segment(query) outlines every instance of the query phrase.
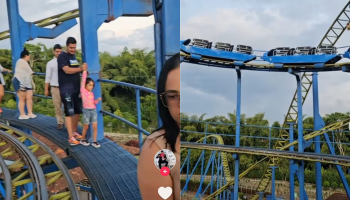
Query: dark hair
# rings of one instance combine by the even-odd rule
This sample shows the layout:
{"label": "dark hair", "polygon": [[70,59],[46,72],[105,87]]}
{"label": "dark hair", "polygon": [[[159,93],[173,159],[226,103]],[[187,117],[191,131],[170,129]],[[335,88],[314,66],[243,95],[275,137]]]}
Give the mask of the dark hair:
{"label": "dark hair", "polygon": [[[179,135],[180,129],[178,125],[174,119],[172,117],[167,107],[164,106],[160,98],[160,93],[161,95],[165,91],[165,87],[167,79],[169,72],[179,67],[180,65],[180,53],[174,54],[171,58],[166,61],[160,73],[157,86],[157,91],[158,107],[159,115],[162,121],[163,125],[152,133],[164,129],[165,131],[164,138],[166,141],[166,145],[170,145],[171,150],[176,153],[175,144],[177,139]],[[154,139],[154,142],[156,138],[161,137],[159,136]]]}
{"label": "dark hair", "polygon": [[59,49],[63,49],[62,48],[60,44],[56,44],[56,46],[55,44],[53,50]]}
{"label": "dark hair", "polygon": [[27,49],[25,47],[24,50],[22,52],[21,51],[20,58],[24,58],[25,56],[29,56],[29,51],[25,50]]}
{"label": "dark hair", "polygon": [[66,46],[69,46],[71,44],[76,44],[76,39],[73,37],[68,37],[66,42]]}
{"label": "dark hair", "polygon": [[86,79],[85,88],[87,85],[88,84],[91,82],[93,82],[93,83],[95,87],[95,81],[94,83],[93,79],[89,78]]}

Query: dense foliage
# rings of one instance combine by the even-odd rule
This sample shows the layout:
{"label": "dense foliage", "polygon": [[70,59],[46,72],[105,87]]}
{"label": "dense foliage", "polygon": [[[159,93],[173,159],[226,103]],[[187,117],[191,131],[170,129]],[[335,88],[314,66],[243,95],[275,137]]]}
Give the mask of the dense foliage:
{"label": "dense foliage", "polygon": [[[204,119],[206,114],[199,116],[194,115],[190,116],[181,112],[181,141],[185,141],[196,142],[206,135],[215,134],[220,134],[223,138],[225,145],[235,145],[236,123],[236,113],[228,113],[228,116],[217,116],[210,118]],[[240,145],[248,147],[273,148],[279,136],[281,128],[281,124],[277,121],[270,124],[268,120],[264,118],[264,113],[259,113],[254,116],[248,117],[242,113],[241,118]],[[337,155],[350,155],[350,148],[349,143],[350,137],[348,125],[341,130],[330,132],[328,134]],[[322,170],[324,187],[337,187],[342,185],[338,174],[334,165],[322,164]],[[240,172],[243,172],[255,163],[265,157],[245,154],[240,156]],[[276,172],[276,180],[289,180],[289,160],[283,159],[280,163]],[[350,112],[345,113],[337,113],[327,114],[323,119],[326,125],[349,118]],[[312,162],[305,162],[305,182],[310,183],[315,183],[315,164]],[[314,126],[313,117],[308,117],[304,116],[303,121],[304,135],[313,132]],[[267,163],[260,165],[249,173],[245,178],[261,178],[264,172]],[[190,167],[191,173],[201,154],[201,150],[191,150]],[[322,135],[321,153],[330,154],[324,137]],[[234,174],[234,161],[230,153],[227,158],[229,163],[231,176]],[[349,169],[343,167],[343,170],[346,174],[346,178],[350,185],[350,174],[347,174]],[[306,152],[314,152],[314,143],[305,149]],[[187,150],[181,154],[181,160],[183,163],[187,155]],[[294,126],[294,139],[298,138],[297,126]],[[210,152],[205,152],[206,164],[210,156]],[[201,174],[201,168],[197,167],[195,174]],[[206,143],[214,143],[213,139],[208,138]],[[297,151],[297,145],[293,148]],[[186,166],[185,168],[183,173],[186,173]]]}
{"label": "dense foliage", "polygon": [[[147,51],[143,49],[135,49],[129,50],[126,47],[118,56],[113,56],[107,52],[100,53],[100,61],[102,78],[111,80],[120,81],[155,89],[155,64],[154,51]],[[113,113],[130,121],[137,124],[136,98],[134,89],[109,83],[101,83],[102,89],[103,110]],[[39,43],[35,45],[31,44],[25,44],[26,48],[31,54],[31,59],[29,62],[35,72],[40,72],[45,73],[47,62],[53,58],[52,48],[48,48],[43,44]],[[142,121],[143,128],[147,130],[151,127],[156,127],[156,95],[141,91],[141,99]],[[51,99],[34,98],[34,111],[37,113],[54,116],[54,110]],[[118,120],[106,115],[104,118],[104,124],[107,130],[115,131],[134,132],[134,128],[126,130],[127,126]],[[12,69],[11,50],[0,50],[0,63],[4,68]],[[44,95],[44,83],[45,77],[37,74],[34,78],[36,89],[35,94],[39,94]],[[11,108],[16,108],[15,98],[13,94],[6,94],[1,105],[2,107]],[[13,91],[12,82],[12,74],[4,74],[6,85],[5,90]],[[76,54],[79,62],[82,62],[82,54],[79,49]]]}

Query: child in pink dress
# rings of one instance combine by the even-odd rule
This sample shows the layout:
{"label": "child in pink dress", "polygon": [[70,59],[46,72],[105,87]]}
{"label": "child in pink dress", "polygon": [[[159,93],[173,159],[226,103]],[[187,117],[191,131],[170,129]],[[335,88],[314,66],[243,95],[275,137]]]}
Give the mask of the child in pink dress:
{"label": "child in pink dress", "polygon": [[92,146],[96,147],[96,148],[100,147],[100,145],[97,141],[97,117],[96,104],[102,99],[100,98],[99,98],[95,100],[94,97],[92,90],[94,87],[95,83],[91,78],[87,78],[87,71],[83,71],[81,86],[80,92],[81,92],[82,99],[83,103],[83,125],[82,138],[80,142],[82,145],[86,146],[90,145],[85,138],[86,136],[87,131],[91,122],[93,130],[93,139]]}

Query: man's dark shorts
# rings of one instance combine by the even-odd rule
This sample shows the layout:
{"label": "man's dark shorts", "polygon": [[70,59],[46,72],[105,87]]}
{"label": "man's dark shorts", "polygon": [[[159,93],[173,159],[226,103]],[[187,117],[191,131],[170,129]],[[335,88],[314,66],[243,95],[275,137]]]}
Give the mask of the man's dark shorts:
{"label": "man's dark shorts", "polygon": [[82,100],[79,96],[79,93],[68,93],[64,94],[61,94],[61,99],[64,106],[64,110],[65,116],[73,116],[76,114],[82,114]]}

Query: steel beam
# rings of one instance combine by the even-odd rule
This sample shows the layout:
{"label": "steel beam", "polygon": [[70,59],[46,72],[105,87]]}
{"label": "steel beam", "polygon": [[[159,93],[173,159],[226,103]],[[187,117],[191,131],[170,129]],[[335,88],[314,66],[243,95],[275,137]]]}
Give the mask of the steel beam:
{"label": "steel beam", "polygon": [[[101,78],[100,75],[100,67],[98,45],[98,38],[97,31],[100,26],[107,20],[111,19],[109,1],[87,0],[79,0],[79,6],[80,10],[79,14],[80,20],[80,26],[82,49],[83,55],[82,53],[83,62],[86,62],[88,65],[88,70],[90,78],[94,79],[95,85],[93,91],[95,98],[102,97],[101,83],[97,80]],[[98,116],[97,140],[100,140],[104,138],[103,116],[101,112],[102,109],[102,100],[96,105]],[[90,143],[93,139],[93,131],[91,125],[87,132],[87,138]],[[120,11],[118,15],[113,15],[113,17],[117,18],[121,15]]]}
{"label": "steel beam", "polygon": [[[236,132],[235,143],[235,147],[239,147],[240,145],[240,125],[241,105],[241,72],[239,68],[240,67],[236,67],[237,77],[237,93],[236,112]],[[237,154],[236,158],[235,156],[234,181],[235,179],[234,188],[234,200],[238,200],[239,186],[239,155]]]}
{"label": "steel beam", "polygon": [[[297,74],[295,75],[297,82],[297,97],[298,103],[297,101],[298,109],[298,153],[303,153],[304,151],[304,147],[303,130],[302,103],[302,87],[301,78],[299,74]],[[305,199],[304,192],[304,161],[300,161],[298,167],[299,183],[299,188],[300,200],[304,200]]]}
{"label": "steel beam", "polygon": [[[318,76],[317,72],[314,72],[312,76],[313,100],[313,106],[314,126],[314,131],[318,130],[324,127],[324,123],[322,117],[320,116],[319,109],[319,104],[318,83]],[[321,165],[320,161],[315,163],[316,167],[315,169],[316,171],[316,198],[317,200],[321,200],[323,199],[322,188],[322,180]],[[316,136],[314,141],[315,149],[315,153],[321,153],[321,136]]]}
{"label": "steel beam", "polygon": [[[178,0],[167,1],[163,0],[151,0],[155,22],[154,27],[155,54],[156,58],[156,85],[158,82],[158,78],[161,70],[166,60],[177,53],[179,53],[180,45],[179,40],[180,42],[180,1]],[[158,128],[163,124],[158,116]],[[161,102],[157,102],[157,104]]]}
{"label": "steel beam", "polygon": [[[296,167],[295,163],[293,159],[290,159],[289,162],[289,170],[290,188],[290,200],[294,200],[294,196],[295,180],[295,172]],[[286,124],[290,125],[289,126],[289,141],[290,143],[294,142],[294,122],[290,122]],[[290,146],[289,149],[290,152],[294,152],[294,146]]]}

